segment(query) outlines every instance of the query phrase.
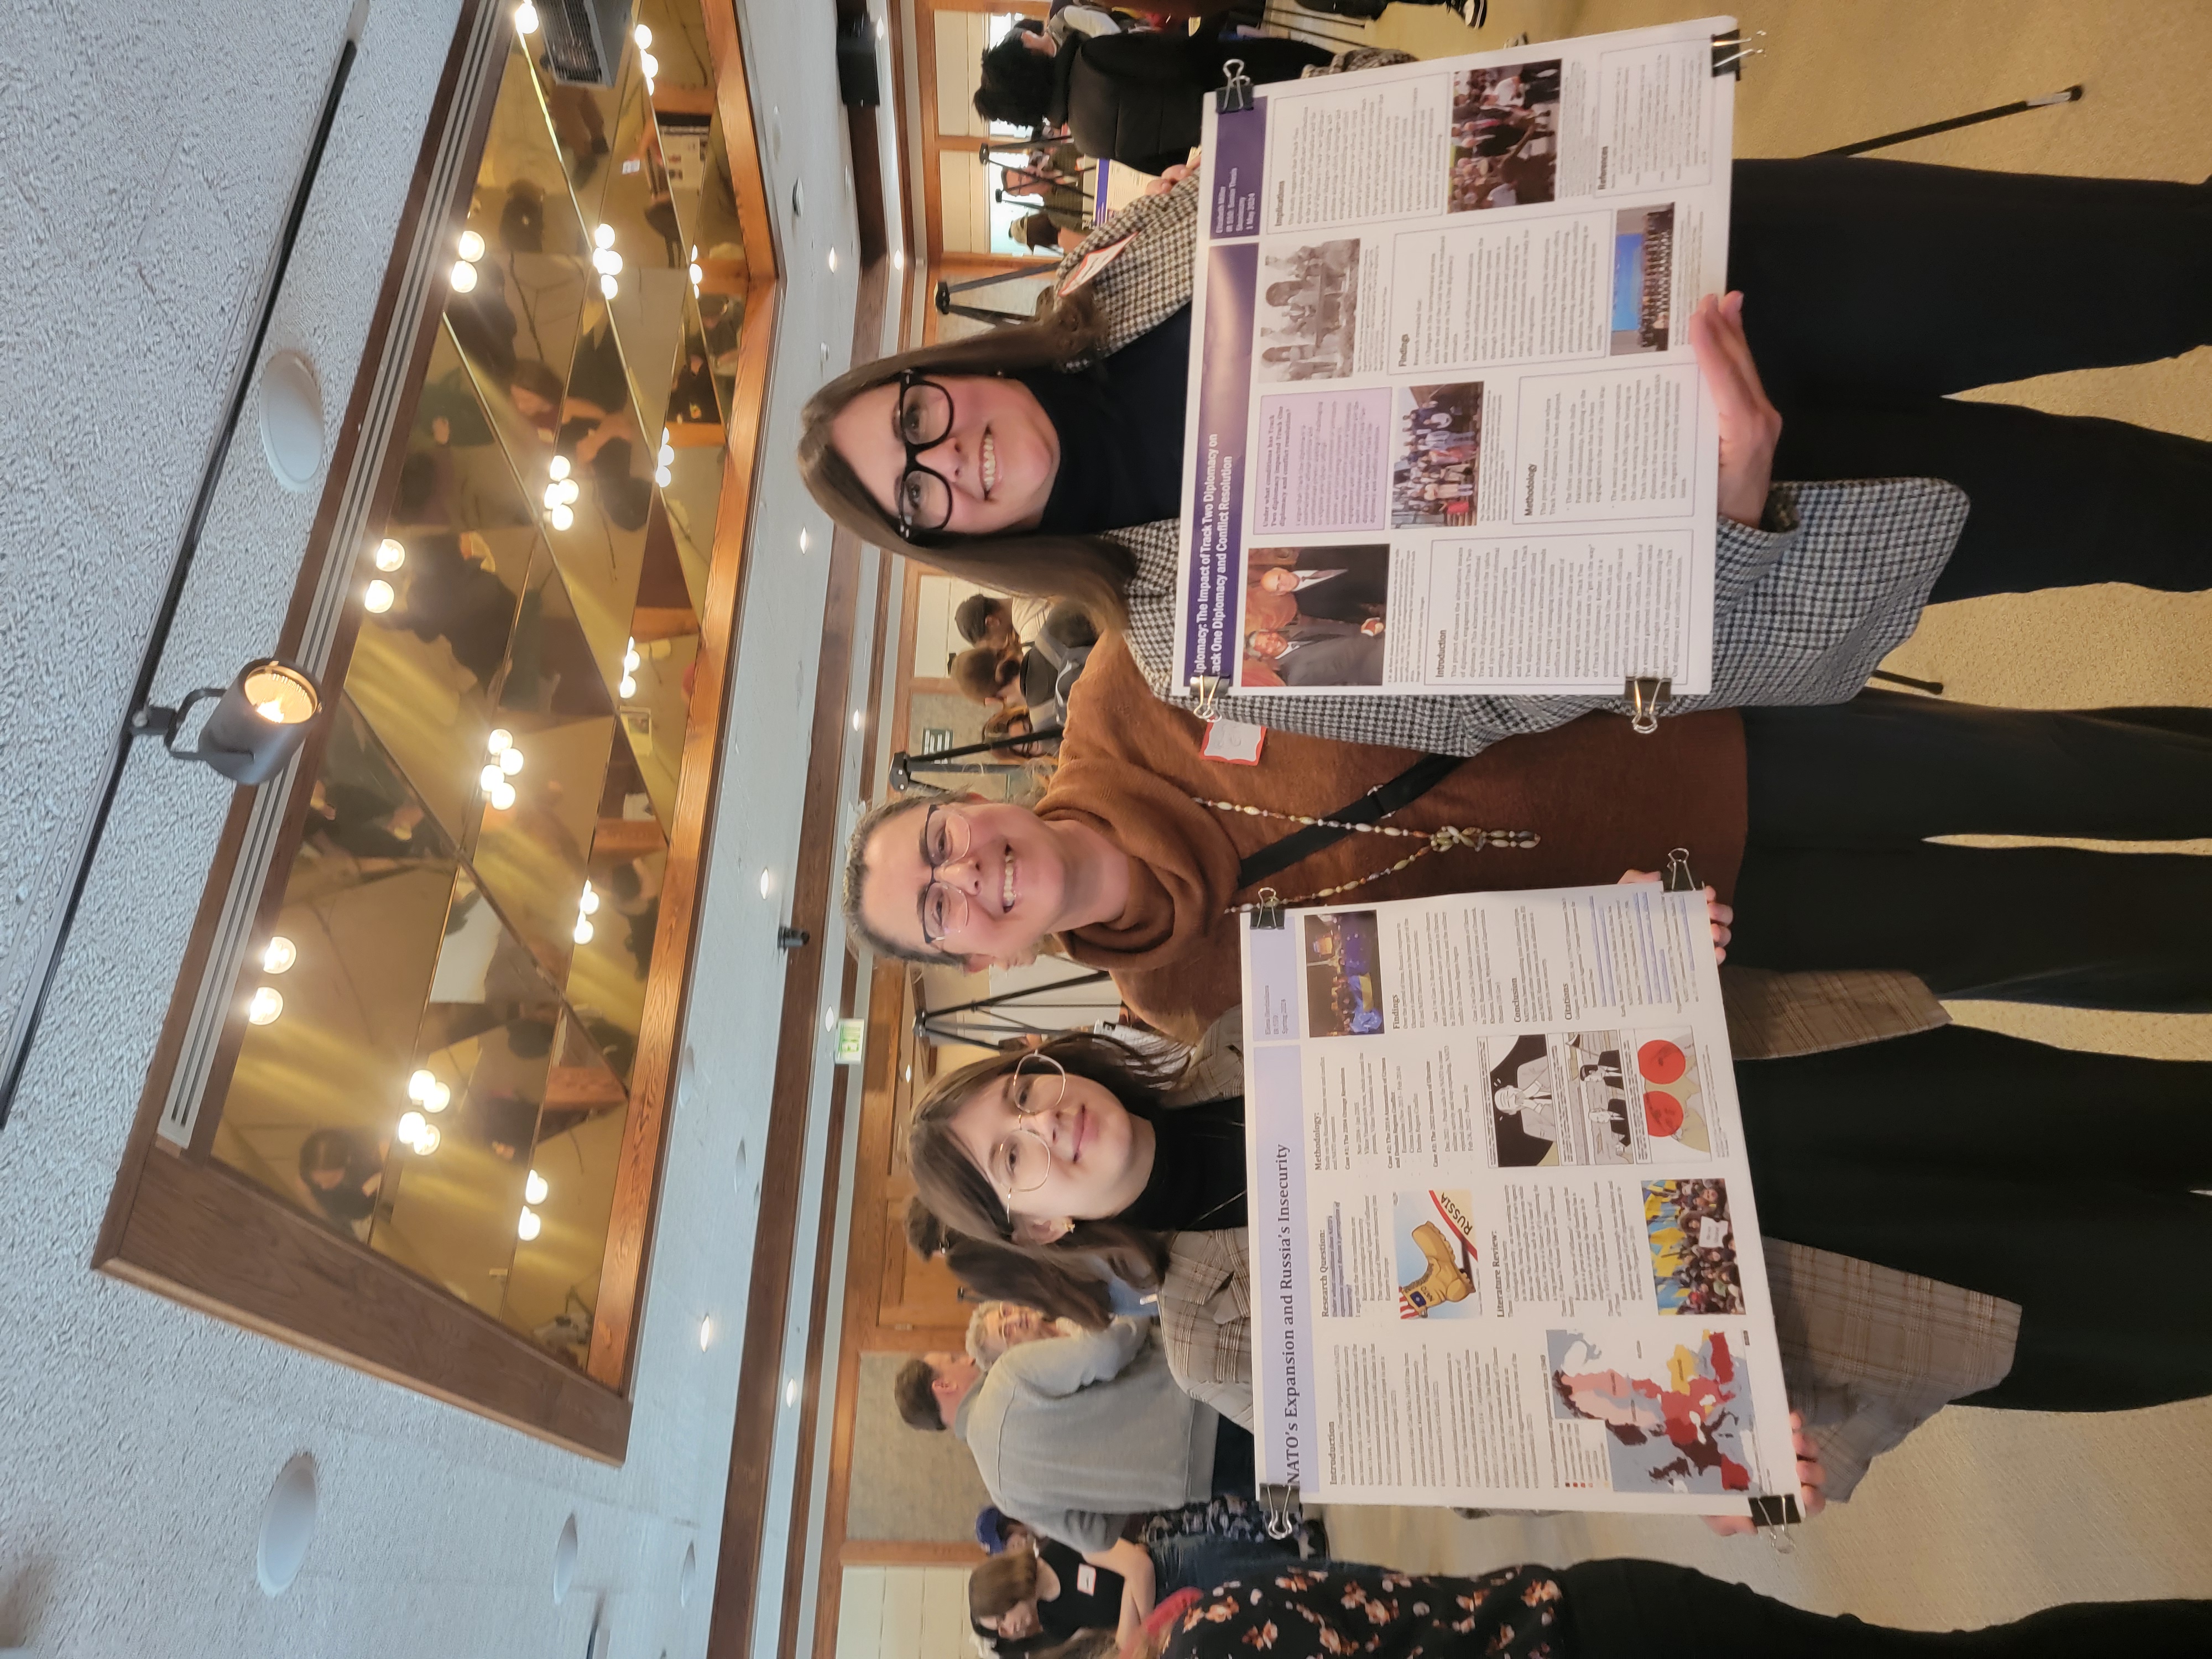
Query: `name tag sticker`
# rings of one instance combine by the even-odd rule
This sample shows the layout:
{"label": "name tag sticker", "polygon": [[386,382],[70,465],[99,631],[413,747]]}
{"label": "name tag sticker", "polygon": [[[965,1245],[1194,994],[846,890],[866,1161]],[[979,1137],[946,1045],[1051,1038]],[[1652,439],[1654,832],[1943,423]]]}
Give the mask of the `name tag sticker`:
{"label": "name tag sticker", "polygon": [[1082,258],[1059,285],[1057,293],[1066,295],[1091,283],[1136,240],[1136,233],[1127,235],[1094,249]]}
{"label": "name tag sticker", "polygon": [[1095,1593],[1097,1583],[1097,1570],[1094,1565],[1086,1563],[1078,1568],[1075,1577],[1076,1589],[1079,1594],[1088,1595]]}
{"label": "name tag sticker", "polygon": [[1259,763],[1267,734],[1266,728],[1255,724],[1223,718],[1208,721],[1202,752],[1206,759],[1229,763],[1255,766]]}

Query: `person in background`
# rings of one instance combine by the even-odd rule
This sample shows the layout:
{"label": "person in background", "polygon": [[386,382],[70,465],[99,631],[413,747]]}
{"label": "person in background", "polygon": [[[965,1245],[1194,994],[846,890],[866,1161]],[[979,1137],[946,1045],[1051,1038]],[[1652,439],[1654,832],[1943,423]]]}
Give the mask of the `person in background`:
{"label": "person in background", "polygon": [[922,1431],[950,1431],[969,1446],[994,1504],[1039,1534],[1079,1550],[1105,1550],[1119,1538],[1127,1516],[1180,1507],[1221,1491],[1250,1498],[1256,1487],[1251,1434],[1190,1398],[1176,1383],[1148,1322],[1117,1318],[1106,1329],[1011,1349],[987,1374],[965,1353],[932,1352],[908,1362],[894,1380],[894,1397],[903,1421]]}
{"label": "person in background", "polygon": [[1287,1543],[1194,1535],[1171,1537],[1150,1546],[1124,1538],[1101,1550],[1078,1552],[1054,1540],[1033,1536],[995,1553],[970,1574],[967,1589],[971,1623],[979,1638],[993,1643],[1002,1659],[1035,1651],[1046,1642],[1064,1642],[1086,1631],[1109,1631],[1124,1644],[1136,1640],[1157,1597],[1213,1585],[1243,1572],[1266,1572],[1297,1561],[1295,1548]]}
{"label": "person in background", "polygon": [[[1689,1568],[1650,1560],[1604,1559],[1557,1570],[1538,1565],[1504,1566],[1475,1577],[1419,1575],[1328,1561],[1245,1572],[1228,1583],[1164,1598],[1136,1642],[1121,1646],[1123,1659],[1333,1659],[1346,1655],[1384,1659],[1671,1659],[1689,1653],[1712,1659],[2064,1659],[2091,1654],[2127,1655],[2130,1659],[2180,1659],[2212,1650],[2212,1601],[2174,1600],[2067,1604],[1986,1629],[1940,1632],[1899,1630],[1800,1609]],[[1114,1647],[1105,1640],[1062,1651],[1062,1659],[1104,1659]]]}
{"label": "person in background", "polygon": [[991,1301],[979,1304],[970,1317],[966,1337],[967,1352],[986,1371],[1010,1349],[1028,1343],[1079,1334],[1083,1328],[1072,1320],[1055,1320],[1034,1309],[1007,1301]]}
{"label": "person in background", "polygon": [[1038,210],[1015,220],[1010,228],[1010,234],[1033,252],[1064,252],[1079,246],[1087,233],[1079,224],[1072,225],[1061,222],[1048,210]]}
{"label": "person in background", "polygon": [[1002,651],[1035,638],[1057,602],[1031,596],[1012,596],[987,592],[969,594],[954,611],[955,629],[969,645],[988,645]]}
{"label": "person in background", "polygon": [[975,646],[957,654],[951,664],[949,678],[963,697],[993,709],[1025,707],[1022,692],[1023,659],[1018,651],[998,651],[988,646]]}
{"label": "person in background", "polygon": [[316,1207],[334,1224],[350,1231],[374,1215],[379,1200],[387,1147],[349,1129],[331,1127],[313,1131],[303,1140],[297,1159],[300,1177]]}
{"label": "person in background", "polygon": [[1212,19],[1195,33],[1136,32],[1091,36],[1069,32],[1058,40],[1041,24],[1024,19],[985,52],[974,106],[988,119],[1030,129],[1066,127],[1079,152],[1158,175],[1184,161],[1201,134],[1203,99],[1225,84],[1224,64],[1236,58],[1255,83],[1296,79],[1308,68],[1326,66],[1333,57],[1328,49],[1291,39],[1223,39],[1225,15]]}

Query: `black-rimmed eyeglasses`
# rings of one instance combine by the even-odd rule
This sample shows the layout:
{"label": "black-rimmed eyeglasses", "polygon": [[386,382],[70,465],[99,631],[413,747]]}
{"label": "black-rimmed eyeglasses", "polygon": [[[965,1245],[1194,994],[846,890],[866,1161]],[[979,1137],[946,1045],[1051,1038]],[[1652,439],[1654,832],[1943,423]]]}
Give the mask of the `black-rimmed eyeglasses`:
{"label": "black-rimmed eyeglasses", "polygon": [[949,521],[952,508],[952,490],[947,479],[921,463],[921,454],[943,442],[950,433],[955,415],[950,392],[917,370],[908,369],[901,373],[894,420],[896,434],[905,448],[906,464],[898,482],[896,497],[896,515],[902,534],[908,538],[940,532]]}

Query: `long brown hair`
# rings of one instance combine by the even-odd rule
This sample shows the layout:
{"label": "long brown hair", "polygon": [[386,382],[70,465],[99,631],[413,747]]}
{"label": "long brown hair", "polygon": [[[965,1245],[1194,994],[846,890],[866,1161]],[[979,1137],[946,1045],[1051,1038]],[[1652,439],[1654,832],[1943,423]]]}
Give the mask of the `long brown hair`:
{"label": "long brown hair", "polygon": [[1076,1265],[1042,1259],[1029,1248],[953,1233],[943,1250],[946,1266],[962,1285],[982,1300],[1010,1302],[1033,1308],[1052,1318],[1068,1318],[1089,1330],[1103,1329],[1114,1315],[1108,1280]]}
{"label": "long brown hair", "polygon": [[[1012,1073],[1026,1054],[1009,1051],[975,1062],[938,1079],[916,1109],[909,1133],[908,1163],[923,1200],[948,1228],[1060,1270],[1100,1279],[1109,1276],[1141,1288],[1157,1287],[1167,1267],[1167,1245],[1163,1235],[1112,1218],[1084,1219],[1049,1245],[1017,1241],[1002,1197],[951,1132],[951,1120],[977,1090]],[[1176,1071],[1113,1038],[1079,1031],[1053,1038],[1034,1052],[1058,1061],[1068,1073],[1101,1085],[1135,1115],[1149,1119],[1157,1113],[1163,1093],[1175,1082]]]}
{"label": "long brown hair", "polygon": [[918,543],[907,540],[831,443],[830,424],[854,398],[896,380],[908,368],[945,375],[990,375],[1044,368],[1073,372],[1095,356],[1104,333],[1104,323],[1088,289],[1062,297],[1048,288],[1034,320],[903,352],[856,367],[821,388],[803,407],[797,457],[799,473],[816,501],[831,519],[866,542],[963,580],[1008,592],[1073,599],[1115,624],[1127,620],[1125,589],[1135,566],[1129,552],[1101,536],[1022,532]]}
{"label": "long brown hair", "polygon": [[1037,1558],[1027,1547],[1007,1549],[979,1564],[969,1574],[967,1589],[971,1620],[1000,1618],[1037,1594]]}

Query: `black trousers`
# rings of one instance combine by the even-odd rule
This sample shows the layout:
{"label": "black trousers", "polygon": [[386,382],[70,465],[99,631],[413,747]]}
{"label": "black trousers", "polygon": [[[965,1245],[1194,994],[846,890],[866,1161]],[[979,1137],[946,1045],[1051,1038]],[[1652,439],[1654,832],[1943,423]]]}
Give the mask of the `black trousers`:
{"label": "black trousers", "polygon": [[1256,1496],[1256,1448],[1251,1431],[1224,1416],[1218,1424],[1209,1489],[1214,1495],[1232,1495],[1249,1499]]}
{"label": "black trousers", "polygon": [[2072,1604],[2048,1608],[2020,1620],[1976,1631],[1914,1632],[1868,1624],[1852,1616],[1813,1613],[1685,1567],[1636,1559],[1581,1562],[1558,1573],[1568,1637],[1561,1659],[2082,1659],[2090,1655],[2127,1655],[2131,1659],[2185,1659],[2212,1650],[2212,1601],[2152,1601]]}
{"label": "black trousers", "polygon": [[2001,1297],[2023,1309],[2014,1367],[2002,1382],[1961,1403],[2030,1410],[2120,1410],[2212,1394],[2212,1200],[2192,1189],[2212,1187],[2212,1063],[2166,1061],[2063,1049],[1954,1025],[1893,1041],[1790,1060],[1739,1062],[1735,1071],[1762,1225],[1767,1234]]}
{"label": "black trousers", "polygon": [[1748,787],[1747,847],[1734,895],[1737,914],[1730,962],[1777,969],[1909,969],[1942,994],[2153,1011],[2212,1009],[2212,857],[2041,848],[2001,850],[1930,845],[1933,835],[1997,834],[2152,841],[2212,836],[2212,709],[2117,709],[2086,714],[2007,710],[1871,691],[1844,705],[1744,710]]}
{"label": "black trousers", "polygon": [[1967,527],[1932,597],[1939,600],[2112,580],[2178,592],[2212,587],[2212,550],[2203,507],[2212,489],[2212,445],[2122,422],[1948,399],[1946,394],[2048,373],[2154,361],[2212,342],[2212,188],[2196,185],[2000,173],[1857,158],[1737,161],[1734,165],[1729,283],[1745,292],[1744,326],[1765,385],[1784,421],[1774,477],[1792,481],[1931,475],[1959,484],[1972,500]]}

